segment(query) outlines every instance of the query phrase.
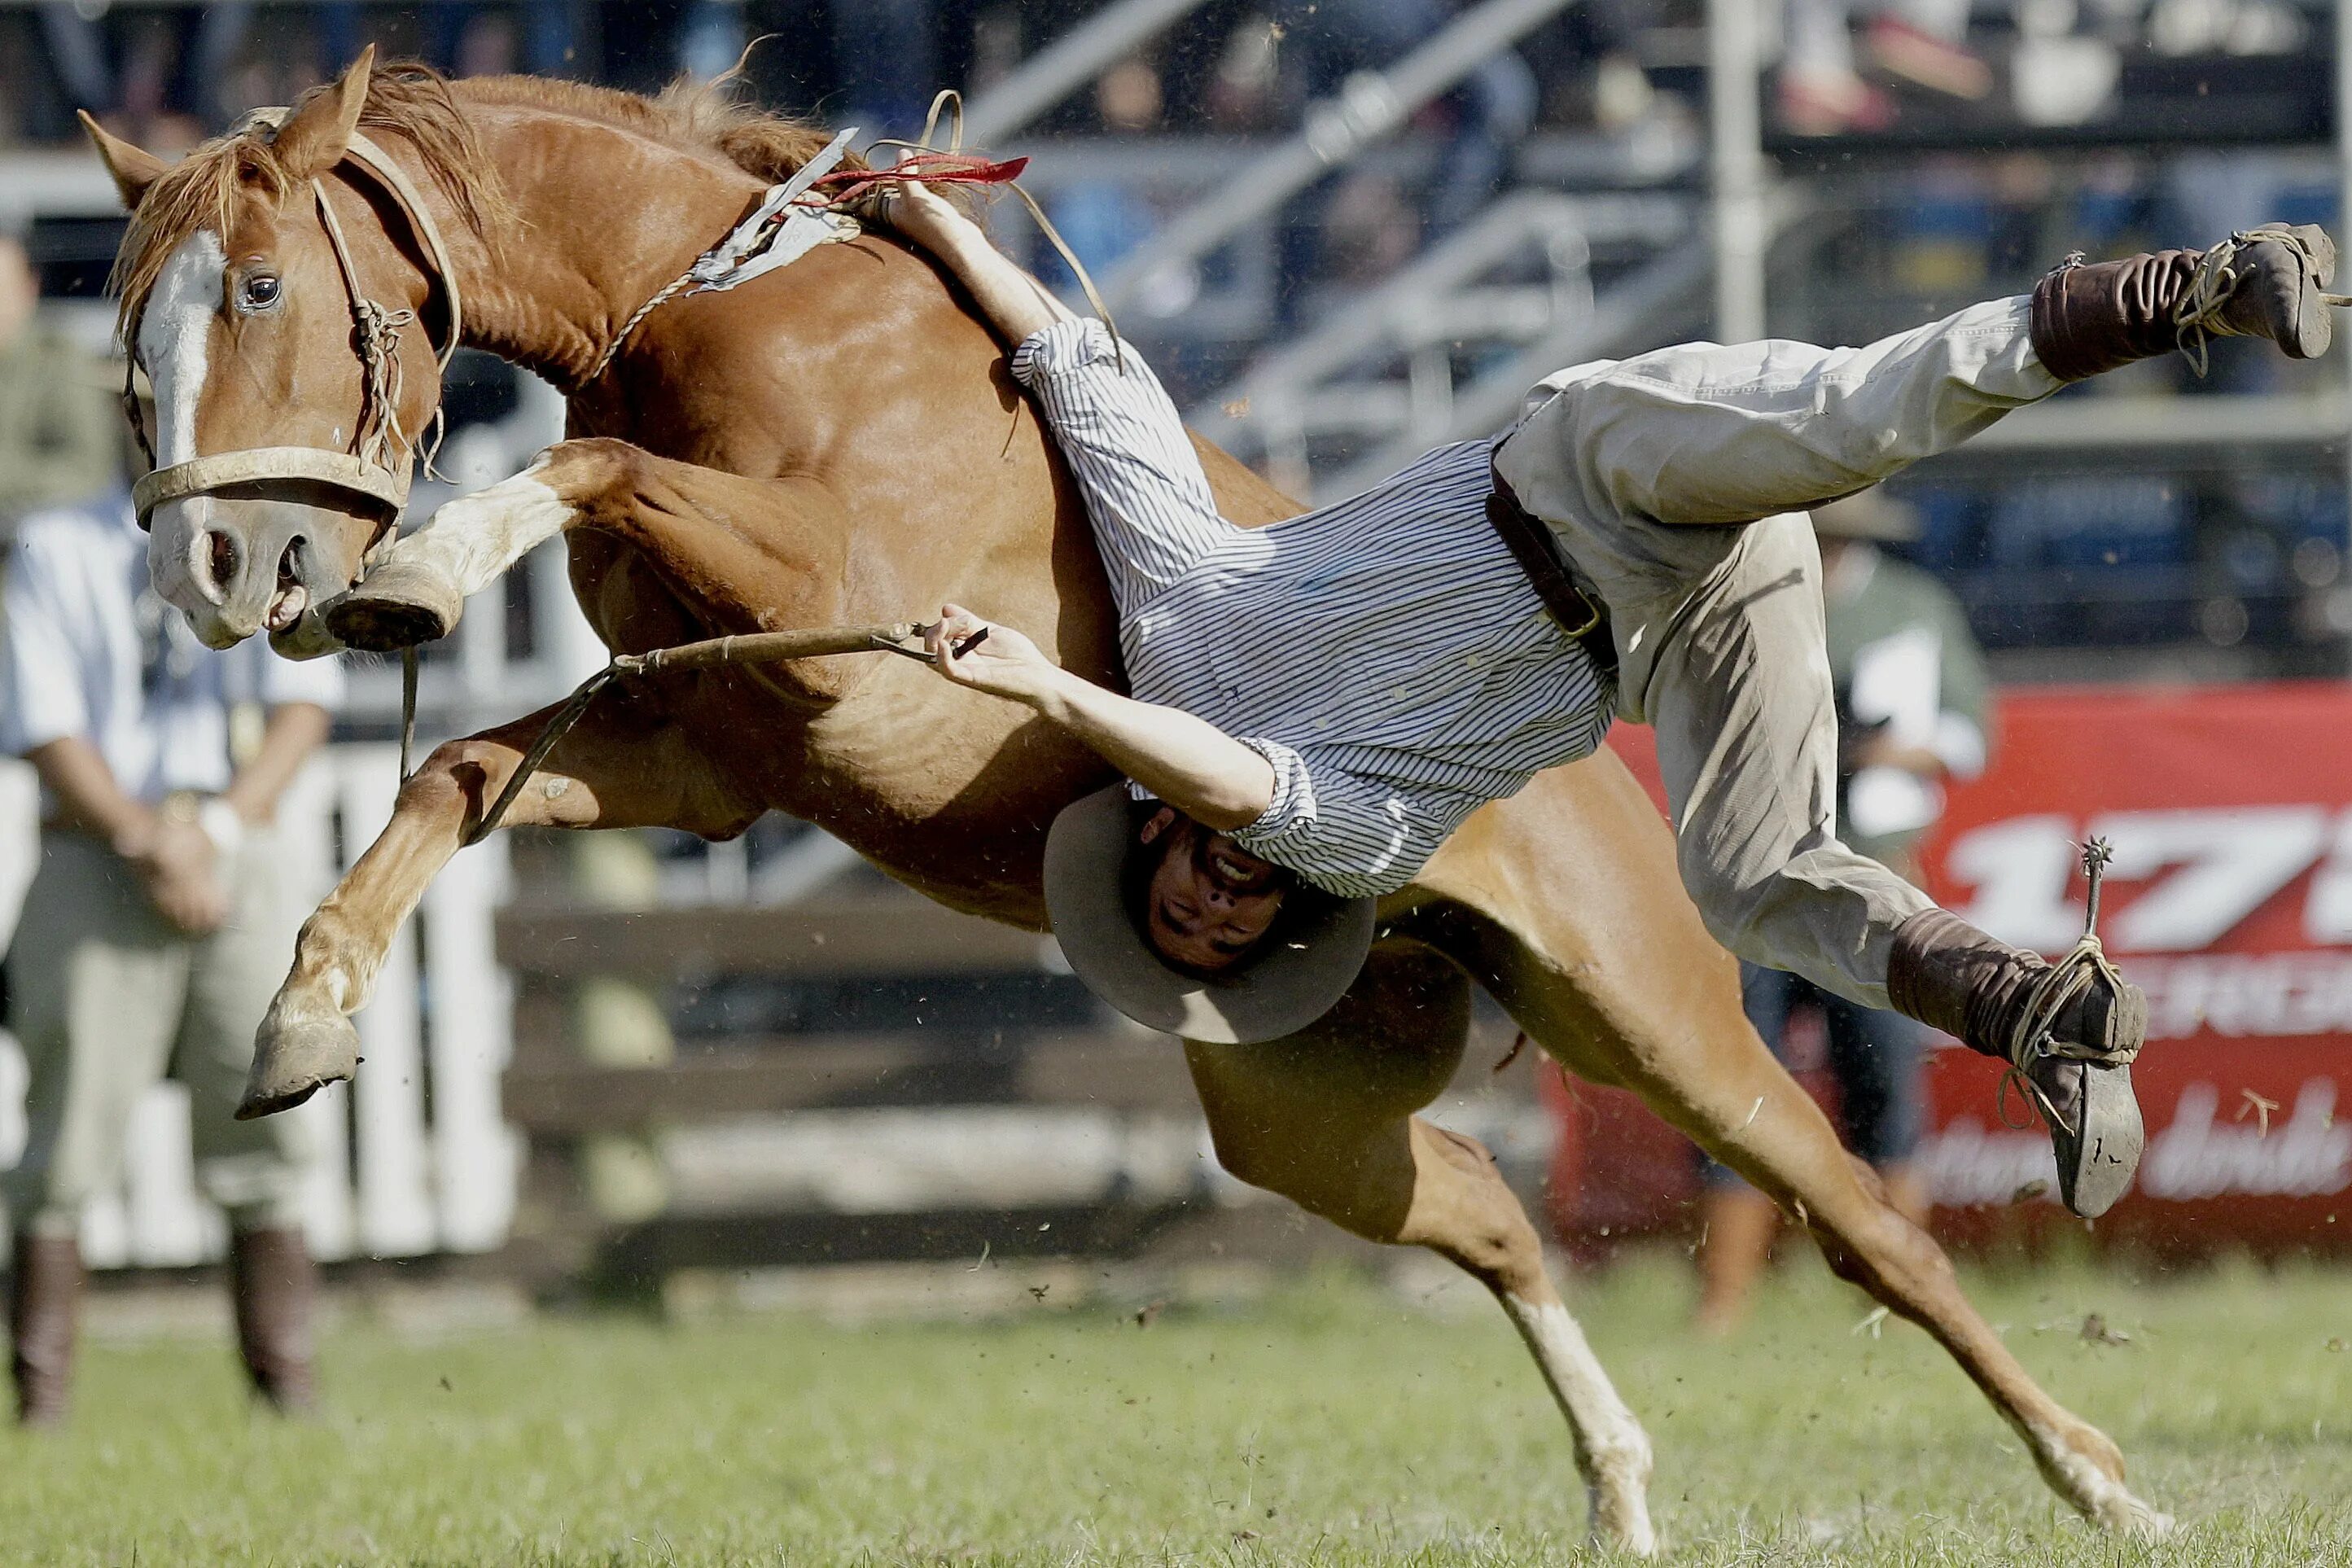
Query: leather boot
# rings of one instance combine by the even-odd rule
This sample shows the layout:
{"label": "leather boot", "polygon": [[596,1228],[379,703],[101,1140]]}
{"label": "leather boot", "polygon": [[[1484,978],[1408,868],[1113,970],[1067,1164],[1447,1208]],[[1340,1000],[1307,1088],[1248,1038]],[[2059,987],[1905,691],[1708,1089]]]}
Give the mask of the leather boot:
{"label": "leather boot", "polygon": [[2336,262],[2335,244],[2318,226],[2273,224],[2235,235],[2207,251],[2170,250],[2085,266],[2075,257],[2040,280],[2032,298],[2028,331],[2038,358],[2061,381],[2075,381],[2179,348],[2203,374],[2205,339],[2217,336],[2266,337],[2292,358],[2307,359],[2325,353],[2332,339],[2330,285]]}
{"label": "leather boot", "polygon": [[[1895,931],[1886,985],[1895,1009],[1958,1038],[1973,1049],[2011,1064],[2029,1086],[2052,1135],[2062,1198],[2072,1211],[2086,1218],[2103,1214],[2127,1190],[2144,1143],[2144,1127],[2130,1080],[2129,1065],[2146,1037],[2147,1005],[2140,989],[2095,972],[2086,982],[2064,987],[2067,977],[2041,957],[1999,942],[1948,911],[1936,908],[1915,915]],[[2036,1037],[2030,1028],[2032,1015],[2050,1005],[2053,995],[2065,998]]]}
{"label": "leather boot", "polygon": [[298,1416],[313,1412],[316,1403],[312,1366],[312,1325],[316,1290],[316,1269],[300,1231],[293,1227],[267,1227],[238,1232],[233,1236],[230,1268],[240,1353],[256,1393],[280,1414]]}
{"label": "leather boot", "polygon": [[66,1415],[83,1270],[76,1237],[19,1234],[15,1237],[9,1306],[13,1371],[21,1424],[31,1428],[60,1426]]}

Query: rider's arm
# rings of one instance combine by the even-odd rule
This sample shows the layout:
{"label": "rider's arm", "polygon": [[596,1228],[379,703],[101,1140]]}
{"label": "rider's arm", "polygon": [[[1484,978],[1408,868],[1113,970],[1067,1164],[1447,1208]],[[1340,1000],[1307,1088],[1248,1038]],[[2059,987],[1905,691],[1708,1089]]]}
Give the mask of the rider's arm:
{"label": "rider's arm", "polygon": [[1121,612],[1132,611],[1231,536],[1179,414],[1141,356],[1097,321],[1074,318],[993,246],[977,226],[929,190],[911,185],[895,199],[891,214],[902,231],[940,258],[1014,348],[1010,372],[1031,393],[1081,491]]}
{"label": "rider's arm", "polygon": [[1027,272],[998,251],[979,226],[922,183],[910,181],[895,188],[888,211],[892,223],[905,237],[919,245],[943,265],[971,297],[980,312],[1006,342],[1016,344],[1055,322],[1071,319],[1073,314]]}
{"label": "rider's arm", "polygon": [[[1275,799],[1276,771],[1264,754],[1200,718],[1173,708],[1136,700],[1096,685],[1049,662],[1026,637],[949,605],[929,638],[938,670],[954,683],[1023,703],[1076,737],[1149,793],[1210,828],[1231,832],[1259,821]],[[977,644],[965,645],[983,629],[988,636]]]}
{"label": "rider's arm", "polygon": [[928,639],[940,672],[951,681],[1024,703],[1083,741],[1150,794],[1211,828],[1232,833],[1240,845],[1341,895],[1381,895],[1403,886],[1433,855],[1474,801],[1446,820],[1407,803],[1394,785],[1264,738],[1233,736],[1194,715],[1114,694],[1052,665],[1027,637],[949,605]]}

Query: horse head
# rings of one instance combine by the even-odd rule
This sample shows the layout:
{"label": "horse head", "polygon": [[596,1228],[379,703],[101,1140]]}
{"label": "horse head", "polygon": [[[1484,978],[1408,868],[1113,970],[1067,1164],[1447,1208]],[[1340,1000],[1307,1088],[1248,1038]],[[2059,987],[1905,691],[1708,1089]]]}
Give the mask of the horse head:
{"label": "horse head", "polygon": [[[279,652],[301,658],[333,650],[318,608],[362,577],[372,549],[390,540],[405,497],[410,462],[437,414],[441,376],[424,319],[440,294],[442,342],[454,347],[457,312],[437,236],[403,174],[385,174],[360,127],[373,77],[372,48],[336,83],[312,90],[284,116],[258,115],[173,168],[83,119],[133,219],[118,266],[123,342],[154,386],[153,471],[137,489],[154,584],[207,645],[224,648],[266,629]],[[415,249],[404,250],[385,213],[404,208]]]}

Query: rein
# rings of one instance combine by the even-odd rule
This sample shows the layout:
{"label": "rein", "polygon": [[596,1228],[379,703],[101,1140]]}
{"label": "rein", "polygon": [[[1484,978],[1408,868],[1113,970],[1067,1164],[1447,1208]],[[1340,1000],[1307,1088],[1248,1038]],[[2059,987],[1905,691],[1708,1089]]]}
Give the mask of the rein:
{"label": "rein", "polygon": [[[403,386],[399,348],[400,329],[416,321],[414,310],[389,309],[367,296],[321,176],[310,181],[316,209],[338,266],[353,321],[353,347],[362,372],[362,404],[350,452],[307,447],[256,447],[205,456],[150,471],[132,489],[138,525],[147,530],[155,508],[172,501],[284,481],[324,488],[397,516],[410,491],[409,466],[418,446],[402,427],[397,408]],[[448,321],[446,340],[436,353],[436,368],[445,372],[463,336],[462,305],[447,248],[421,194],[404,172],[369,138],[354,132],[337,168],[352,166],[378,183],[402,211],[426,258],[428,282],[443,298]],[[155,461],[126,363],[123,397],[130,422],[151,468]],[[278,128],[289,110],[264,108],[247,114],[242,128]],[[436,407],[435,448],[442,416]]]}
{"label": "rein", "polygon": [[[617,679],[866,652],[888,652],[930,663],[922,641],[933,627],[912,621],[884,625],[849,626],[729,636],[632,655],[617,655],[581,684],[530,747],[481,820],[460,836],[460,847],[470,847],[496,830],[515,800],[560,741],[577,724],[599,692]],[[415,695],[412,676],[404,723],[413,728]],[[402,778],[406,781],[409,733],[404,729]],[[977,637],[957,651],[976,646]]]}

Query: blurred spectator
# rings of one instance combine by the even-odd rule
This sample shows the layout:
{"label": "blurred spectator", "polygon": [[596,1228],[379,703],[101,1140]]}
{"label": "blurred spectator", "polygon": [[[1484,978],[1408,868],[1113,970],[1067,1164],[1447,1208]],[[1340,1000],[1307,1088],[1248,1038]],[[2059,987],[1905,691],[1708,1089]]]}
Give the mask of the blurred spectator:
{"label": "blurred spectator", "polygon": [[223,653],[205,649],[148,586],[145,543],[122,488],[91,503],[36,513],[20,525],[0,612],[0,748],[30,759],[44,783],[41,856],[9,957],[15,1028],[28,1063],[27,1147],[3,1184],[15,1236],[9,1316],[21,1421],[52,1426],[64,1418],[82,1272],[78,1239],[89,1200],[120,1184],[132,1105],[166,1075],[187,1087],[199,1184],[230,1220],[234,1301],[242,1356],[257,1394],[282,1411],[312,1404],[310,1330],[313,1271],[299,1221],[308,1153],[300,1118],[234,1121],[262,1014],[287,969],[303,905],[283,880],[270,827],[282,789],[324,738],[342,686],[335,664],[283,661],[257,640]]}
{"label": "blurred spectator", "polygon": [[233,109],[219,97],[251,21],[252,6],[247,0],[217,0],[203,5],[148,6],[87,5],[73,0],[41,0],[42,27],[62,92],[72,106],[87,110],[129,139],[168,157],[225,126]]}
{"label": "blurred spectator", "polygon": [[[1440,32],[1454,16],[1446,0],[1280,0],[1273,8],[1285,51],[1301,63],[1307,93],[1318,100],[1337,95],[1355,75],[1387,69]],[[1498,193],[1507,175],[1512,150],[1532,127],[1538,98],[1534,75],[1515,49],[1492,54],[1471,71],[1451,98],[1456,121],[1427,204],[1432,232],[1444,233]]]}
{"label": "blurred spectator", "polygon": [[[912,137],[919,132],[940,81],[939,37],[940,23],[937,0],[834,0],[828,10],[834,71],[833,92],[823,105],[823,120],[836,126],[856,126],[867,139],[882,136]],[[797,39],[808,34],[808,5],[801,0],[775,8],[741,0],[689,0],[677,24],[673,46],[676,68],[706,81],[724,72],[740,58],[756,31]]]}
{"label": "blurred spectator", "polygon": [[[1915,844],[1943,809],[1943,782],[1981,774],[1987,759],[1988,673],[1959,603],[1928,574],[1885,553],[1880,545],[1916,540],[1920,525],[1911,510],[1872,490],[1814,510],[1822,551],[1828,649],[1841,714],[1839,827],[1845,840],[1916,883],[1921,879]],[[1742,963],[1743,995],[1750,1021],[1769,1047],[1788,1060],[1791,1019],[1806,1005],[1819,1008],[1848,1145],[1877,1170],[1895,1207],[1917,1224],[1927,1218],[1930,1194],[1911,1163],[1925,1119],[1923,1068],[1927,1030],[1898,1014],[1860,1008],[1784,972]],[[1780,1215],[1771,1202],[1719,1164],[1703,1161],[1700,1326],[1726,1332],[1740,1320],[1754,1281],[1769,1257]]]}
{"label": "blurred spectator", "polygon": [[[1151,202],[1131,182],[1115,178],[1085,178],[1066,184],[1052,203],[1049,216],[1066,244],[1090,275],[1099,279],[1150,236],[1158,222]],[[1113,137],[1149,133],[1160,128],[1164,109],[1160,74],[1148,59],[1131,56],[1110,68],[1097,82],[1095,98],[1103,132]],[[1046,247],[1041,250],[1041,268],[1054,281],[1068,280],[1066,266]]]}
{"label": "blurred spectator", "polygon": [[0,530],[36,508],[87,500],[114,483],[123,422],[104,389],[102,364],[42,326],[37,318],[38,283],[20,238],[0,231]]}
{"label": "blurred spectator", "polygon": [[[1853,0],[1788,0],[1786,50],[1778,82],[1779,114],[1785,128],[1800,136],[1884,130],[1895,119],[1895,103],[1886,93],[1864,80],[1857,71],[1852,25]],[[1869,17],[1862,39],[1870,64],[1890,76],[1944,95],[1969,100],[1985,98],[1994,86],[1990,68],[1965,42],[1969,10],[1967,0],[1887,0]]]}
{"label": "blurred spectator", "polygon": [[[446,0],[422,7],[424,57],[443,71],[460,78],[520,72],[559,77],[574,73],[579,24],[576,0],[520,0],[511,9],[520,26],[505,11],[464,0]],[[320,49],[325,74],[341,70],[371,38],[364,6],[358,0],[330,0],[317,8]]]}
{"label": "blurred spectator", "polygon": [[[1454,15],[1444,0],[1277,0],[1273,17],[1284,56],[1297,62],[1304,92],[1318,101],[1339,96],[1353,79],[1390,68],[1443,29]],[[1532,127],[1538,96],[1532,72],[1514,50],[1503,50],[1478,65],[1451,97],[1454,125],[1433,181],[1424,214],[1424,231],[1433,238],[1470,216],[1499,192],[1507,176],[1512,150]],[[1333,257],[1325,250],[1325,228],[1340,187],[1328,180],[1291,204],[1282,236],[1279,310],[1284,320],[1296,319],[1310,284],[1321,279]],[[1372,196],[1357,196],[1357,205],[1377,205]]]}
{"label": "blurred spectator", "polygon": [[1226,36],[1202,94],[1206,125],[1213,132],[1234,134],[1259,133],[1274,129],[1277,116],[1280,79],[1279,59],[1280,29],[1266,15],[1253,13],[1244,17]]}

